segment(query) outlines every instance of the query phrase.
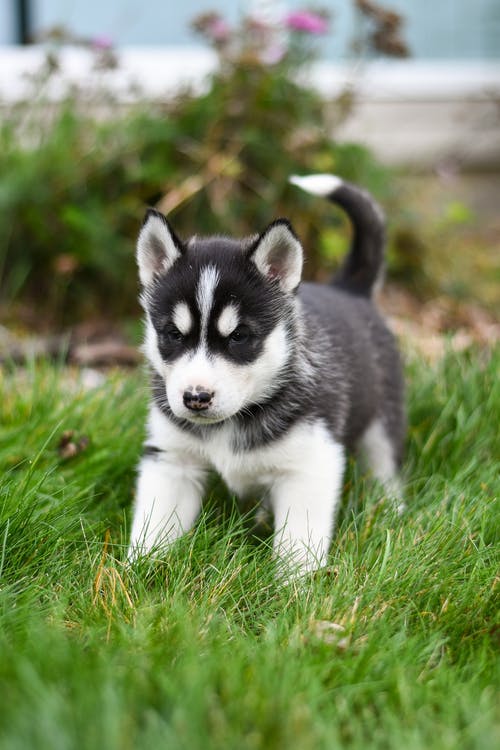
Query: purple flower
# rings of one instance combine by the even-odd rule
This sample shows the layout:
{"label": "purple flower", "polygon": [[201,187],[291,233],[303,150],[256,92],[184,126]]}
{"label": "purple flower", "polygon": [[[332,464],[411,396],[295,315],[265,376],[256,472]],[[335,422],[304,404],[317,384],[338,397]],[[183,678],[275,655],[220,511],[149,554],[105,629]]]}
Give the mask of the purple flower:
{"label": "purple flower", "polygon": [[287,15],[285,22],[286,26],[293,30],[313,34],[325,34],[328,30],[328,22],[326,18],[318,14],[305,10],[293,12]]}
{"label": "purple flower", "polygon": [[94,49],[99,50],[108,50],[113,48],[113,41],[110,36],[104,35],[100,35],[95,37],[91,40],[91,44]]}

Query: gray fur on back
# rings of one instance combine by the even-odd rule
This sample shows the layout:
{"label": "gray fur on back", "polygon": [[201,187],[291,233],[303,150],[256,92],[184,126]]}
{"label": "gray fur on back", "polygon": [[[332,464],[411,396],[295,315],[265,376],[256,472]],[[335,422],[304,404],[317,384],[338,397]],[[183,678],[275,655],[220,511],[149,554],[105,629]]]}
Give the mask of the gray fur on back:
{"label": "gray fur on back", "polygon": [[399,353],[393,336],[370,299],[353,295],[331,286],[303,283],[300,288],[299,295],[303,313],[303,335],[309,351],[314,352],[314,379],[315,397],[313,407],[317,415],[326,418],[336,438],[352,450],[366,427],[377,418],[381,419],[394,446],[396,461],[401,464],[405,431],[402,370]]}

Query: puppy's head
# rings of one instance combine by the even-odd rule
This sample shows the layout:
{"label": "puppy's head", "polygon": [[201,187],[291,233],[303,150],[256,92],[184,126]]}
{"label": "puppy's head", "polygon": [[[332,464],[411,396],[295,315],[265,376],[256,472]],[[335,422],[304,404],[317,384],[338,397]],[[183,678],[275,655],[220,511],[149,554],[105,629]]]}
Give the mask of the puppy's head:
{"label": "puppy's head", "polygon": [[161,213],[151,210],[147,214],[137,243],[137,258],[142,289],[141,300],[146,313],[145,352],[152,366],[163,379],[169,408],[178,419],[204,424],[222,422],[249,406],[268,399],[278,387],[290,356],[290,333],[295,303],[295,293],[300,281],[303,258],[302,248],[288,221],[280,220],[272,223],[260,236],[241,241],[223,237],[193,238],[187,243],[180,240]]}

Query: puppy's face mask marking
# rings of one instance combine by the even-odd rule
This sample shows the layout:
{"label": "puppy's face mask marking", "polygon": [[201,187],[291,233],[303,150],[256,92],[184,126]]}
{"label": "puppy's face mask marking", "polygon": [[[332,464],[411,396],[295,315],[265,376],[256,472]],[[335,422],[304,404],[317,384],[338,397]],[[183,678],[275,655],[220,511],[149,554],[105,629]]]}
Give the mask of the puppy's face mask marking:
{"label": "puppy's face mask marking", "polygon": [[280,385],[280,375],[288,360],[287,300],[298,286],[302,265],[302,249],[289,224],[283,220],[273,223],[260,237],[241,242],[225,238],[193,239],[186,245],[174,234],[168,222],[155,212],[150,212],[140,233],[137,252],[140,277],[144,285],[142,300],[148,316],[146,342],[146,352],[154,368],[163,377],[169,406],[177,418],[205,424],[224,421],[251,404],[269,397]]}

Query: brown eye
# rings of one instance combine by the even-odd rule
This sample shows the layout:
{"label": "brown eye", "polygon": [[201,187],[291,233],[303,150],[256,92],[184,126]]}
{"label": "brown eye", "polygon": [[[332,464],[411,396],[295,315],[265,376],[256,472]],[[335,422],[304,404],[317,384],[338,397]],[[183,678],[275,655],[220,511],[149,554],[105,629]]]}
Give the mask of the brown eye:
{"label": "brown eye", "polygon": [[241,344],[247,342],[250,337],[250,329],[244,325],[240,325],[230,334],[229,339],[230,343],[235,344]]}
{"label": "brown eye", "polygon": [[179,331],[175,325],[172,324],[165,327],[163,331],[163,335],[166,340],[172,342],[179,342],[183,340],[183,334]]}

